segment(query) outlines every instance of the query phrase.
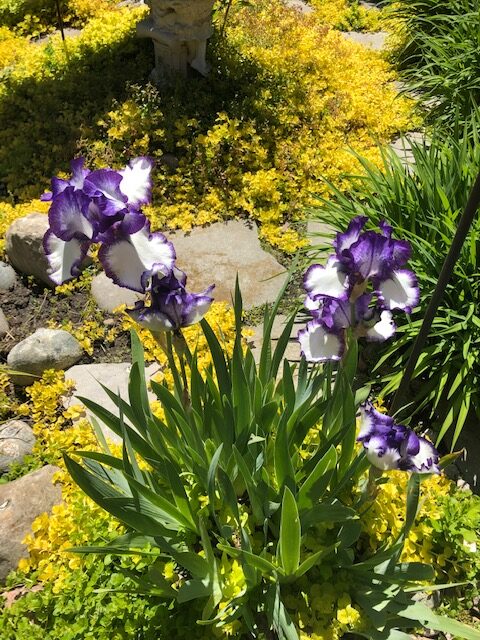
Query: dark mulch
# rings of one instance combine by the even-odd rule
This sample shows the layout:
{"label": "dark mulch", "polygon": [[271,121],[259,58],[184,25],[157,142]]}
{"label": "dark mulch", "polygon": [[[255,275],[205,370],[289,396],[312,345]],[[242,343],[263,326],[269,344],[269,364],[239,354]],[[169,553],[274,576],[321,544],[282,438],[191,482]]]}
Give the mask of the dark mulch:
{"label": "dark mulch", "polygon": [[[0,361],[5,362],[9,351],[16,344],[33,333],[37,328],[48,328],[48,321],[54,321],[59,324],[64,320],[69,320],[76,326],[81,326],[85,318],[91,318],[93,313],[101,321],[110,327],[119,325],[119,319],[113,315],[95,310],[90,311],[92,303],[89,291],[76,291],[69,296],[59,295],[37,283],[29,283],[26,278],[18,279],[14,290],[0,294],[0,307],[3,311],[9,324],[10,331],[0,342]],[[93,356],[85,354],[79,364],[102,362],[121,362],[130,360],[130,342],[128,333],[121,331],[112,345],[102,341],[95,342]]]}

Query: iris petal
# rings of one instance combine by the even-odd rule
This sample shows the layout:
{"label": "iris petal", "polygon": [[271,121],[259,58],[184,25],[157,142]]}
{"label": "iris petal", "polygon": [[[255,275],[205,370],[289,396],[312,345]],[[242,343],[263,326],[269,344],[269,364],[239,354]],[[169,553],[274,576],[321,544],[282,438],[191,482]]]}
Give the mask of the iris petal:
{"label": "iris petal", "polygon": [[340,334],[328,332],[319,321],[313,320],[307,324],[305,328],[298,333],[298,339],[301,347],[301,351],[308,362],[321,362],[340,359],[344,350],[344,341]]}
{"label": "iris petal", "polygon": [[379,321],[375,323],[372,327],[368,328],[366,332],[366,339],[372,341],[384,341],[392,337],[395,333],[396,327],[392,315],[389,311],[385,310],[381,312]]}
{"label": "iris petal", "polygon": [[61,239],[67,241],[75,237],[80,240],[89,239],[93,238],[93,226],[86,216],[88,209],[90,199],[80,191],[76,190],[72,187],[68,187],[56,197],[55,196],[49,211],[49,221],[52,232]]}
{"label": "iris petal", "polygon": [[156,274],[166,275],[171,271],[176,256],[173,246],[162,233],[150,233],[146,224],[140,231],[130,235],[122,235],[110,241],[105,241],[99,252],[99,257],[106,273],[116,284],[141,292],[145,291],[148,278]]}
{"label": "iris petal", "polygon": [[122,178],[120,184],[120,190],[127,198],[129,205],[136,207],[147,204],[151,201],[152,182],[151,177],[151,172],[154,164],[152,159],[147,157],[141,157],[133,159],[120,173]]}
{"label": "iris petal", "polygon": [[386,308],[391,310],[398,309],[403,310],[408,313],[411,313],[412,309],[418,305],[420,295],[417,278],[413,272],[408,270],[398,270],[392,272],[391,276],[377,284],[377,292],[379,298]]}
{"label": "iris petal", "polygon": [[76,238],[73,238],[68,241],[62,240],[48,230],[44,237],[43,244],[44,248],[50,267],[49,272],[49,276],[54,283],[60,284],[73,277],[78,275],[80,271],[80,266],[86,255],[89,244],[88,242],[82,242]]}
{"label": "iris petal", "polygon": [[305,274],[304,279],[304,287],[310,297],[314,298],[317,296],[327,296],[344,300],[348,298],[348,292],[346,284],[347,275],[342,269],[341,263],[335,259],[330,258],[326,266],[320,265],[312,265]]}

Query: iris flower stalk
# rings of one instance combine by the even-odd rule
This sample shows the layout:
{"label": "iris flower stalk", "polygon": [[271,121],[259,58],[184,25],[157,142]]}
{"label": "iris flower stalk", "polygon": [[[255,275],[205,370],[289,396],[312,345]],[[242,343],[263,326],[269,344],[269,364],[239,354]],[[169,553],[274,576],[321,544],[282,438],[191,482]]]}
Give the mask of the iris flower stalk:
{"label": "iris flower stalk", "polygon": [[[360,216],[353,219],[345,232],[337,234],[333,244],[334,253],[329,256],[325,265],[314,264],[305,272],[304,285],[306,293],[305,306],[313,318],[298,335],[303,357],[312,362],[341,361],[349,341],[361,338],[372,341],[383,341],[392,337],[396,331],[392,313],[399,310],[409,314],[419,301],[419,290],[416,275],[405,267],[410,257],[411,249],[408,242],[392,238],[392,228],[384,222],[379,223],[379,232],[364,230],[368,218]],[[416,473],[439,473],[438,454],[430,442],[405,426],[395,423],[394,419],[375,410],[371,404],[364,404],[360,411],[360,429],[357,440],[362,443],[368,460],[376,470],[384,471],[396,469]]]}

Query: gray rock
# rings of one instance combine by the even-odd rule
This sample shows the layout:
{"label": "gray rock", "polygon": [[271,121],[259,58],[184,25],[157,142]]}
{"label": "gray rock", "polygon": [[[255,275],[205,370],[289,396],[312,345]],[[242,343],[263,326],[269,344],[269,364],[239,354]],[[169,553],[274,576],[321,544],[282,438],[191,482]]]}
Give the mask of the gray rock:
{"label": "gray rock", "polygon": [[0,261],[0,291],[7,291],[13,288],[17,280],[17,276],[15,271],[12,266],[4,262]]}
{"label": "gray rock", "polygon": [[116,308],[123,304],[133,307],[136,301],[143,298],[141,294],[126,288],[116,285],[103,271],[93,278],[91,285],[91,293],[96,302],[97,306],[104,311],[111,313]]}
{"label": "gray rock", "polygon": [[14,383],[24,386],[31,384],[47,369],[63,370],[76,363],[83,356],[83,351],[78,341],[67,331],[41,328],[36,330],[33,334],[14,346],[8,355],[7,360],[8,366],[17,371],[33,375],[12,375],[11,378]]}
{"label": "gray rock", "polygon": [[389,32],[382,31],[370,33],[352,31],[350,32],[343,32],[343,36],[349,40],[357,43],[376,51],[382,51],[385,47],[385,43]]}
{"label": "gray rock", "polygon": [[[65,407],[79,403],[77,396],[85,397],[99,404],[116,415],[118,415],[118,409],[102,388],[101,384],[105,385],[115,393],[119,393],[122,398],[128,401],[128,379],[131,365],[128,361],[120,363],[113,363],[78,365],[71,367],[66,373],[66,378],[75,382],[75,391],[73,397],[65,399]],[[100,424],[105,436],[114,442],[118,442],[122,439],[105,425]],[[146,377],[148,381],[160,369],[156,363],[146,368]],[[87,416],[91,415],[87,410]]]}
{"label": "gray rock", "polygon": [[28,555],[26,547],[21,542],[31,530],[32,523],[38,516],[45,512],[49,512],[54,505],[61,502],[61,488],[52,484],[52,477],[59,468],[49,465],[39,470],[30,473],[16,480],[0,486],[0,582],[4,583],[8,574],[16,568],[20,559]]}
{"label": "gray rock", "polygon": [[20,420],[12,420],[0,425],[0,473],[5,473],[13,463],[22,461],[24,457],[32,452],[36,439],[30,426],[26,423]]}
{"label": "gray rock", "polygon": [[0,307],[0,338],[4,337],[9,331],[9,325],[4,313],[2,309]]}
{"label": "gray rock", "polygon": [[6,233],[6,252],[10,262],[16,270],[24,274],[33,276],[45,284],[53,287],[55,285],[50,279],[48,275],[48,262],[45,256],[43,246],[43,237],[48,228],[48,218],[45,214],[33,213],[16,220],[12,223]]}
{"label": "gray rock", "polygon": [[213,294],[215,300],[231,302],[235,287],[235,281],[238,273],[245,309],[274,301],[284,281],[285,271],[275,258],[261,248],[256,226],[247,224],[243,221],[234,220],[224,223],[217,223],[205,228],[195,228],[187,235],[177,232],[169,236],[175,247],[177,255],[177,266],[185,271],[188,276],[187,287],[194,292],[200,292],[212,283],[216,285]]}

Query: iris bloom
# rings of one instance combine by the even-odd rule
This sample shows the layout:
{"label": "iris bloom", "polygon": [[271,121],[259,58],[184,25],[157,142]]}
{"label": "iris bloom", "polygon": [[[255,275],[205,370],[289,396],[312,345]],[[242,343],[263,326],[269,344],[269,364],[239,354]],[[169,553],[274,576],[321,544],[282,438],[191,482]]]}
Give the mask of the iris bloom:
{"label": "iris bloom", "polygon": [[200,294],[188,293],[185,287],[187,278],[184,272],[175,267],[170,275],[163,277],[153,276],[149,290],[150,305],[146,305],[143,301],[138,301],[133,309],[125,310],[137,323],[153,332],[173,331],[177,332],[182,328],[189,326],[197,322],[205,315],[214,299],[209,295],[215,286],[211,286]]}
{"label": "iris bloom", "polygon": [[148,221],[140,210],[141,206],[150,202],[152,185],[151,176],[153,162],[150,158],[141,157],[133,159],[123,170],[100,169],[91,172],[84,168],[84,162],[82,158],[71,161],[72,177],[67,180],[52,178],[52,193],[44,194],[43,199],[52,201],[49,213],[49,228],[44,238],[44,249],[50,264],[50,277],[57,284],[76,276],[91,244],[102,243],[99,256],[106,272],[117,284],[138,291],[144,291],[150,278],[156,275],[165,276],[169,274],[174,265],[175,253],[173,246],[161,233],[151,233]]}
{"label": "iris bloom", "polygon": [[305,305],[314,318],[298,335],[302,352],[309,361],[339,360],[342,356],[345,344],[345,330],[350,329],[356,337],[364,337],[368,340],[383,341],[393,336],[395,329],[392,310],[401,310],[409,313],[419,302],[419,291],[416,277],[413,272],[403,268],[410,257],[410,245],[406,242],[392,239],[392,228],[384,222],[380,223],[380,233],[372,231],[363,231],[367,217],[357,217],[352,220],[345,233],[338,233],[334,242],[335,253],[328,258],[326,265],[315,264],[308,269],[304,278],[304,287],[307,293]]}
{"label": "iris bloom", "polygon": [[376,411],[370,403],[365,403],[360,410],[360,429],[357,440],[363,444],[369,463],[382,470],[401,470],[419,473],[440,473],[438,452],[428,440],[415,434],[412,430],[402,425],[395,423],[394,419],[387,415]]}

